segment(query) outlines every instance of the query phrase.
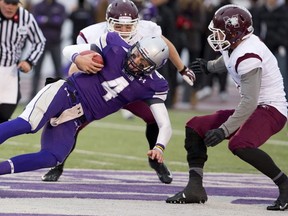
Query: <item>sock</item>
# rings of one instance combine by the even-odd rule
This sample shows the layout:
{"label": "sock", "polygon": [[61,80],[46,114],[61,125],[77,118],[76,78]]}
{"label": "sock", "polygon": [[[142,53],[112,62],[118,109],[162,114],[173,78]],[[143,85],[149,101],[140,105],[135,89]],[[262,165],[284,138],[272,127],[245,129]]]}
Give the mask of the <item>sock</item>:
{"label": "sock", "polygon": [[277,185],[282,183],[287,178],[286,174],[282,175],[283,174],[281,171],[268,154],[263,151],[259,149],[246,148],[244,149],[236,149],[234,152],[235,156],[236,155],[241,159],[251,165],[264,174],[273,180]]}
{"label": "sock", "polygon": [[191,178],[198,177],[196,178],[201,177],[202,180],[203,176],[203,168],[193,167],[189,169],[189,178]]}
{"label": "sock", "polygon": [[9,160],[0,163],[0,175],[8,174],[13,173],[17,173],[35,170],[43,168],[53,167],[57,164],[57,160],[55,156],[49,152],[47,151],[39,151],[41,152],[25,154],[17,156],[14,157]]}
{"label": "sock", "polygon": [[[273,179],[272,179],[277,186],[283,185],[282,184],[282,183],[286,182],[284,183],[288,182],[288,178],[287,175],[281,172]],[[285,183],[284,185],[286,185]]]}
{"label": "sock", "polygon": [[[13,173],[14,173],[14,166],[11,160],[10,159],[10,163],[7,159],[7,161],[1,162],[0,165],[0,175],[8,174]],[[12,168],[13,166],[13,170]]]}

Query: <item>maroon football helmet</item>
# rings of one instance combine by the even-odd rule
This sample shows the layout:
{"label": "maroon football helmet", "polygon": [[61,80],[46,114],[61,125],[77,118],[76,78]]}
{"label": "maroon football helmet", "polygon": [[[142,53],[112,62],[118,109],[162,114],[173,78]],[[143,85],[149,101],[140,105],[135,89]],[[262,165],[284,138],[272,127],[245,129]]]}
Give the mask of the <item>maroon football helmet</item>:
{"label": "maroon football helmet", "polygon": [[254,29],[252,26],[252,17],[249,11],[245,8],[238,5],[230,4],[222,7],[215,12],[213,19],[209,24],[208,29],[213,32],[207,39],[209,44],[213,50],[218,51],[229,49],[229,47],[239,41],[249,37],[253,33]]}
{"label": "maroon football helmet", "polygon": [[[132,1],[128,0],[115,0],[107,7],[106,14],[107,27],[108,31],[112,31],[117,32],[121,35],[122,38],[127,39],[131,38],[136,32],[136,28],[139,20],[138,10],[134,3]],[[125,27],[124,29],[123,31],[123,27]]]}

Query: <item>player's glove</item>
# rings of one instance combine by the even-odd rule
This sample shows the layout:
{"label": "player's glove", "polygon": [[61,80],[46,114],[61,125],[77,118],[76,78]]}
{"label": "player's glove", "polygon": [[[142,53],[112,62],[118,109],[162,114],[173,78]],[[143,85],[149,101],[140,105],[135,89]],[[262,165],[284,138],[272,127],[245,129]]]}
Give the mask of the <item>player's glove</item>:
{"label": "player's glove", "polygon": [[221,142],[225,139],[225,134],[223,129],[221,128],[216,128],[218,129],[213,129],[206,132],[204,140],[205,145],[208,147],[213,147],[215,146]]}
{"label": "player's glove", "polygon": [[204,59],[200,58],[196,58],[195,61],[192,62],[189,67],[195,72],[193,73],[203,73],[208,74],[210,73],[207,68],[207,65],[208,61]]}
{"label": "player's glove", "polygon": [[196,77],[193,71],[189,68],[185,66],[184,67],[181,71],[178,72],[182,75],[182,76],[185,81],[191,86],[195,85],[194,84],[195,79],[196,81]]}

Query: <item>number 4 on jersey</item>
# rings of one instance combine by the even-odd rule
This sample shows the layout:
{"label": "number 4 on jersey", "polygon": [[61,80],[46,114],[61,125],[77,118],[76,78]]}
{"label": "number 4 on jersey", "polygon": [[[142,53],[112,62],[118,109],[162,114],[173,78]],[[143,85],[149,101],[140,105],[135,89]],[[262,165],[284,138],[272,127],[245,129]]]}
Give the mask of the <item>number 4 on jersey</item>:
{"label": "number 4 on jersey", "polygon": [[107,91],[106,95],[103,96],[106,101],[108,101],[113,98],[117,97],[120,92],[129,85],[128,81],[123,77],[119,77],[119,78],[101,83],[101,84],[106,91]]}

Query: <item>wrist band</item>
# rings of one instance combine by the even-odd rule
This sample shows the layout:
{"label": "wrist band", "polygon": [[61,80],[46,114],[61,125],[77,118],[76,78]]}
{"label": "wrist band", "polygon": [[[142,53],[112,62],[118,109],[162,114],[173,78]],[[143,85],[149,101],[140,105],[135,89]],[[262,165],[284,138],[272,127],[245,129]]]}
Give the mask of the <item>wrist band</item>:
{"label": "wrist band", "polygon": [[80,54],[78,53],[74,53],[71,58],[71,60],[74,64],[75,62],[76,57]]}
{"label": "wrist band", "polygon": [[165,146],[161,144],[158,144],[158,143],[154,146],[153,150],[159,150],[163,153],[165,149]]}
{"label": "wrist band", "polygon": [[187,68],[185,65],[183,69],[178,72],[181,74],[187,69]]}

